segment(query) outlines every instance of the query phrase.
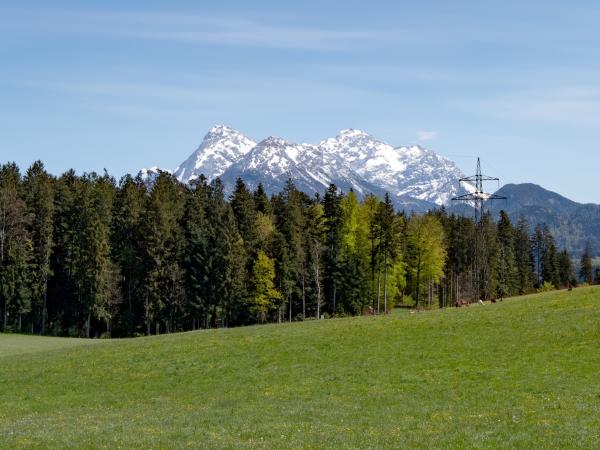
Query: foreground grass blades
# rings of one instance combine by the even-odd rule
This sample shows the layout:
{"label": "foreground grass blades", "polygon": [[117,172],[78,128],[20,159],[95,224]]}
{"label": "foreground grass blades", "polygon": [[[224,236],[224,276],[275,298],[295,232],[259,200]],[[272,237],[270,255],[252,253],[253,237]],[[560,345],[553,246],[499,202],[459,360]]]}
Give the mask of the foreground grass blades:
{"label": "foreground grass blades", "polygon": [[207,331],[126,340],[96,341],[0,335],[0,446],[26,448],[289,448],[358,447],[483,448],[598,447],[600,443],[600,288],[581,288],[572,292],[560,291],[509,300],[499,304],[428,312]]}

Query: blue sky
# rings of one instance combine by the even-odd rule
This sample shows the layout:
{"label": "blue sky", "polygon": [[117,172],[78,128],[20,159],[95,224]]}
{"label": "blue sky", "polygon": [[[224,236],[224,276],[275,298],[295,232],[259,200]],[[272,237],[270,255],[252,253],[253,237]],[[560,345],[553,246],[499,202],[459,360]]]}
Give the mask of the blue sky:
{"label": "blue sky", "polygon": [[258,140],[269,135],[279,135],[298,142],[317,142],[345,128],[361,128],[393,145],[417,143],[450,157],[469,175],[479,154],[486,172],[501,177],[503,182],[534,182],[580,202],[600,202],[597,176],[600,160],[600,7],[597,2],[511,1],[484,2],[446,1],[305,1],[134,2],[104,1],[0,2],[0,161],[15,160],[23,169],[38,158],[56,175],[73,166],[78,172],[106,169],[117,177],[153,164],[173,169],[193,151],[212,124],[225,123]]}

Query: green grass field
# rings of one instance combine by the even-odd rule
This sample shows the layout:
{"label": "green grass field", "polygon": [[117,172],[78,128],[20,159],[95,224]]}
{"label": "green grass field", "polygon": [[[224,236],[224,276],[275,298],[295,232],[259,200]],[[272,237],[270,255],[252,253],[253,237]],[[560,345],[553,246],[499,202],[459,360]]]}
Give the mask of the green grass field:
{"label": "green grass field", "polygon": [[600,288],[583,288],[570,292],[561,291],[508,300],[500,304],[382,317],[366,317],[197,332],[127,340],[97,341],[0,335],[0,446],[11,448],[314,448],[337,447],[349,448],[404,447],[439,448],[546,448],[567,447],[598,448],[600,444]]}

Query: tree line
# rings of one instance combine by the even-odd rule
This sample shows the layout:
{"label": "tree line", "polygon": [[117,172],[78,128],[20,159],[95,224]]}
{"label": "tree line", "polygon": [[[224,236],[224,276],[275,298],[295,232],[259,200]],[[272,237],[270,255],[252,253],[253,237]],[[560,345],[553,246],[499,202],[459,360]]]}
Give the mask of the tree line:
{"label": "tree line", "polygon": [[281,193],[269,197],[261,185],[253,192],[238,178],[234,192],[228,197],[219,178],[209,183],[202,176],[189,186],[180,183],[168,173],[161,173],[150,186],[139,177],[125,176],[118,182],[108,174],[87,173],[79,176],[72,170],[54,178],[38,160],[22,175],[14,162],[0,166],[0,330],[74,336],[131,336],[218,327],[386,312],[398,305],[419,308],[446,307],[464,300],[495,300],[544,288],[566,287],[578,283],[569,253],[559,250],[546,226],[538,225],[533,231],[523,218],[514,224],[503,211],[496,222],[488,213],[477,224],[471,218],[447,214],[444,208],[424,214],[410,215],[395,211],[389,196],[381,200],[369,195],[360,202],[352,191],[345,194],[332,185],[321,195],[310,196],[296,189],[291,179]]}

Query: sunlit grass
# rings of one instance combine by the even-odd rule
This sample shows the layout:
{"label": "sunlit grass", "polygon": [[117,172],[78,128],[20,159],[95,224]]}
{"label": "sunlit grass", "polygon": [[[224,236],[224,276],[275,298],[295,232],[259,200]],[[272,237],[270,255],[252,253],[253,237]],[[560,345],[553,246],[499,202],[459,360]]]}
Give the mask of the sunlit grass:
{"label": "sunlit grass", "polygon": [[197,332],[130,340],[92,341],[0,335],[0,446],[34,448],[182,448],[186,447],[249,448],[331,447],[514,448],[599,447],[600,437],[600,289],[595,287],[533,295],[492,305],[409,314],[405,310],[386,316],[353,318]]}

